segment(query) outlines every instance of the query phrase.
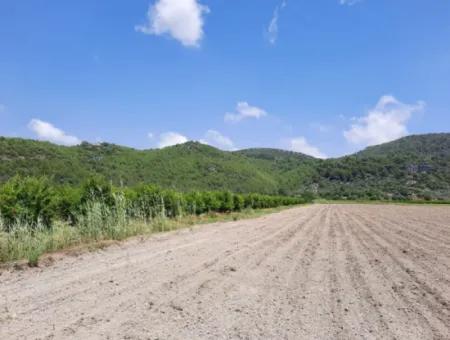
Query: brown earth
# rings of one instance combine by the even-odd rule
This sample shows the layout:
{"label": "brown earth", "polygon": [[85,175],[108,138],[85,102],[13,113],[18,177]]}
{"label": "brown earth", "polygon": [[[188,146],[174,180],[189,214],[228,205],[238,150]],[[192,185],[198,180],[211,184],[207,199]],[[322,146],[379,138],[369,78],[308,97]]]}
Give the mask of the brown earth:
{"label": "brown earth", "polygon": [[99,251],[75,257],[65,257],[46,268],[3,272],[0,276],[0,339],[410,339],[450,339],[450,207],[441,206],[345,205],[315,205],[288,210],[256,219],[214,224],[156,236],[146,240],[134,240]]}

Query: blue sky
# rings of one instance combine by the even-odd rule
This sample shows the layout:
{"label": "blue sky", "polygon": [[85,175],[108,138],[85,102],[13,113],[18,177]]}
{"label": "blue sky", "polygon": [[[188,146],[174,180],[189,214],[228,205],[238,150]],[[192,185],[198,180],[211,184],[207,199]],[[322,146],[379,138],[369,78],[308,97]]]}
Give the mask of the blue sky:
{"label": "blue sky", "polygon": [[105,141],[144,149],[164,146],[190,139],[198,140],[226,149],[253,147],[274,147],[294,150],[322,157],[338,156],[409,134],[450,131],[450,2],[446,0],[359,0],[295,0],[137,0],[133,1],[99,0],[58,1],[2,0],[0,4],[0,135],[42,139],[70,146],[84,140],[92,142]]}

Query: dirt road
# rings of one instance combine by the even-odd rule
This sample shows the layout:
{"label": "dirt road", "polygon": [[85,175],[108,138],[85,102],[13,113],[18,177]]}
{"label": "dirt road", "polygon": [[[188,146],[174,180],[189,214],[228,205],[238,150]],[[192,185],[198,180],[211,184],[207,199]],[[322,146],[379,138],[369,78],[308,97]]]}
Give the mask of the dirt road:
{"label": "dirt road", "polygon": [[144,240],[135,240],[100,251],[62,259],[50,267],[2,273],[0,277],[0,339],[409,339],[450,339],[450,208],[445,206],[316,205],[297,208],[251,220],[214,224],[157,236]]}

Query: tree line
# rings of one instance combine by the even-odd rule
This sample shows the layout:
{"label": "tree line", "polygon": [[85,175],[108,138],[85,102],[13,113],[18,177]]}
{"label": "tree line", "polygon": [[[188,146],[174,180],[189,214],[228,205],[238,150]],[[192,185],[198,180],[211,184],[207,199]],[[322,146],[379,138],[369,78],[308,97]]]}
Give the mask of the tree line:
{"label": "tree line", "polygon": [[102,176],[96,176],[85,180],[83,184],[78,186],[62,185],[56,185],[46,177],[29,177],[15,176],[0,187],[0,217],[2,226],[7,232],[18,225],[26,225],[31,228],[42,226],[46,228],[51,228],[55,220],[63,221],[73,226],[77,225],[97,208],[106,220],[110,214],[119,212],[129,218],[135,218],[150,220],[156,217],[164,217],[173,218],[188,214],[197,215],[213,212],[225,213],[247,209],[258,209],[292,205],[305,203],[311,199],[304,197],[293,197],[256,194],[239,194],[226,191],[202,191],[182,192],[162,188],[149,184],[141,184],[131,187],[120,187],[114,186]]}

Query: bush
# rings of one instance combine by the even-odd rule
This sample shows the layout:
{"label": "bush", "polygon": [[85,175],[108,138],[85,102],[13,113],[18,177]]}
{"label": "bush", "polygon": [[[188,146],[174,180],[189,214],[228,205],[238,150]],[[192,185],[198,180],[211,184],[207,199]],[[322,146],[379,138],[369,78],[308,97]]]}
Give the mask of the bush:
{"label": "bush", "polygon": [[219,211],[221,204],[220,198],[218,194],[213,192],[205,192],[202,194],[205,207],[207,213],[212,212]]}
{"label": "bush", "polygon": [[198,215],[206,212],[207,211],[207,207],[205,203],[204,197],[201,193],[197,192],[190,192],[192,193],[185,194],[185,198],[187,210],[189,213]]}
{"label": "bush", "polygon": [[234,194],[233,197],[233,206],[234,204],[233,210],[236,211],[241,211],[244,207],[244,198],[242,195],[238,194]]}
{"label": "bush", "polygon": [[164,204],[162,190],[156,186],[150,185],[146,185],[142,184],[134,188],[128,189],[125,191],[125,195],[129,201],[135,214],[137,213],[141,217],[146,220],[153,218],[157,216],[161,216],[164,212],[165,206]]}
{"label": "bush", "polygon": [[10,230],[16,224],[25,224],[33,228],[40,224],[47,228],[51,227],[52,220],[55,216],[55,198],[54,191],[48,180],[45,177],[37,178],[16,176],[8,181],[0,190],[0,209],[5,229]]}
{"label": "bush", "polygon": [[95,176],[86,180],[83,184],[81,190],[81,196],[80,200],[81,206],[91,201],[101,202],[105,204],[109,207],[114,206],[115,198],[114,200],[113,189],[112,184],[103,177],[99,176]]}
{"label": "bush", "polygon": [[56,212],[58,216],[61,220],[69,222],[71,225],[75,225],[76,221],[76,217],[80,207],[81,199],[81,193],[80,189],[68,186],[63,186],[56,189],[56,197],[55,202],[56,208]]}
{"label": "bush", "polygon": [[183,195],[180,193],[176,192],[172,190],[166,190],[162,192],[162,200],[164,205],[165,215],[166,217],[170,217],[172,218],[183,215],[183,210],[185,205],[185,201]]}
{"label": "bush", "polygon": [[252,209],[270,208],[285,205],[304,203],[304,199],[281,196],[275,196],[256,194],[234,194],[228,191],[214,192],[198,192],[182,193],[171,190],[163,190],[156,186],[143,184],[133,188],[117,189],[103,177],[93,177],[87,180],[81,187],[60,186],[53,189],[46,178],[15,177],[5,184],[0,191],[0,210],[3,229],[9,231],[14,224],[29,225],[34,229],[39,223],[48,229],[51,225],[54,217],[73,226],[94,225],[101,230],[109,221],[109,215],[121,221],[131,218],[147,221],[157,217],[167,217],[172,218],[180,216],[185,213],[198,215],[213,212],[225,212],[240,211],[247,208]]}
{"label": "bush", "polygon": [[229,192],[221,192],[219,193],[218,194],[218,198],[220,202],[219,212],[229,212],[233,211],[234,207],[234,205],[233,194]]}

